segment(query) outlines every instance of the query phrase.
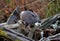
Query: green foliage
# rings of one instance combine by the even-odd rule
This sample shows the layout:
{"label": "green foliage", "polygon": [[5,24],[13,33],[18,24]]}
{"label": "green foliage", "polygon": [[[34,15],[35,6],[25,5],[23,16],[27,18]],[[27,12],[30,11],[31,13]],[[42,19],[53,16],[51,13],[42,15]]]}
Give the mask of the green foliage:
{"label": "green foliage", "polygon": [[60,1],[59,0],[55,1],[57,0],[54,0],[50,2],[46,8],[46,17],[49,17],[54,15],[55,14],[59,13],[60,11]]}
{"label": "green foliage", "polygon": [[6,3],[8,3],[12,0],[5,0]]}

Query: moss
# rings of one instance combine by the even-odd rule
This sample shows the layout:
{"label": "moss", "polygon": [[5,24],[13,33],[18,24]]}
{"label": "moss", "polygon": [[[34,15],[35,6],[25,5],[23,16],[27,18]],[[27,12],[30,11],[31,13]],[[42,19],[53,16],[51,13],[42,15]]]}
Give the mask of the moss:
{"label": "moss", "polygon": [[0,35],[7,36],[7,34],[5,32],[0,29]]}
{"label": "moss", "polygon": [[18,39],[13,39],[13,40],[12,39],[12,37],[8,36],[5,31],[4,32],[1,28],[0,30],[0,37],[5,39],[6,38],[8,40],[12,40],[12,41],[14,40],[17,41],[22,41]]}
{"label": "moss", "polygon": [[22,40],[16,39],[16,41],[20,41]]}
{"label": "moss", "polygon": [[0,30],[0,38],[9,40],[10,41],[14,41],[10,38],[12,37],[9,37],[6,33],[6,32],[1,29]]}

